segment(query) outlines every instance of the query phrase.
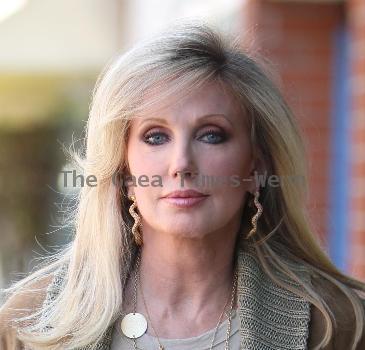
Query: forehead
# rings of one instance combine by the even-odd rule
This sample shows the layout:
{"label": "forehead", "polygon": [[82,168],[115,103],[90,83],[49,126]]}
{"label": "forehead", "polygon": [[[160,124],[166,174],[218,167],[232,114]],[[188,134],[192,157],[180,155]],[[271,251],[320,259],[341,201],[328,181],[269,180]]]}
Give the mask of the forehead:
{"label": "forehead", "polygon": [[[157,102],[151,107],[144,108],[139,114],[139,118],[136,122],[137,124],[147,117],[162,117],[174,120],[181,118],[198,118],[201,116],[212,114],[224,114],[232,120],[244,118],[241,105],[230,90],[223,83],[216,81],[210,81],[197,88],[177,94],[171,94]],[[154,98],[158,97],[159,91],[155,90],[154,92],[150,92],[150,97]]]}

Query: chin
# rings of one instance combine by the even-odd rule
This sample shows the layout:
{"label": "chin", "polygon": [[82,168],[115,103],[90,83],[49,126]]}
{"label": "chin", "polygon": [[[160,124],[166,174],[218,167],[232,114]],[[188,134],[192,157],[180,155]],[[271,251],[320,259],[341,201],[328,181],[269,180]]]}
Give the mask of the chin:
{"label": "chin", "polygon": [[207,235],[208,234],[207,227],[205,226],[203,227],[199,225],[192,227],[190,224],[188,229],[186,225],[181,226],[174,224],[176,225],[170,225],[172,226],[166,228],[166,232],[170,235],[177,237],[183,238],[200,239]]}

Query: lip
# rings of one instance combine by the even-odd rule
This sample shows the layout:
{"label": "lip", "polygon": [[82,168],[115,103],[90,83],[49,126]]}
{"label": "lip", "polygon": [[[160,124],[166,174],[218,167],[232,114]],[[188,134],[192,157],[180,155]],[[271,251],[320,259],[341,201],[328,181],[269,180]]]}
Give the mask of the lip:
{"label": "lip", "polygon": [[191,190],[186,190],[174,191],[163,197],[162,197],[166,202],[175,207],[182,208],[188,208],[192,207],[205,200],[209,195],[193,190],[189,189]]}
{"label": "lip", "polygon": [[190,189],[188,190],[183,190],[175,191],[171,192],[165,196],[162,197],[164,198],[192,198],[207,197],[208,195],[195,190]]}
{"label": "lip", "polygon": [[189,208],[194,206],[200,203],[205,200],[209,196],[205,195],[204,196],[194,197],[165,197],[163,198],[166,202],[175,207],[182,208]]}

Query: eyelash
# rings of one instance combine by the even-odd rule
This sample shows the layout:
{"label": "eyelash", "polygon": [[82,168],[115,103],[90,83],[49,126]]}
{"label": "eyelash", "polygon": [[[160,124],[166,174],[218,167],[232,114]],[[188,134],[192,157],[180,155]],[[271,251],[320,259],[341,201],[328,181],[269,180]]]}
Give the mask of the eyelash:
{"label": "eyelash", "polygon": [[[222,132],[215,130],[207,130],[207,131],[203,133],[204,134],[200,136],[200,138],[205,136],[208,135],[213,135],[218,136],[222,139],[220,141],[216,142],[206,142],[204,143],[213,144],[217,144],[222,143],[226,141],[226,134],[223,132]],[[157,146],[162,144],[160,143],[156,143],[148,141],[147,142],[148,139],[157,135],[167,135],[163,132],[159,131],[152,131],[154,132],[150,132],[145,135],[144,136],[144,142],[152,146]]]}

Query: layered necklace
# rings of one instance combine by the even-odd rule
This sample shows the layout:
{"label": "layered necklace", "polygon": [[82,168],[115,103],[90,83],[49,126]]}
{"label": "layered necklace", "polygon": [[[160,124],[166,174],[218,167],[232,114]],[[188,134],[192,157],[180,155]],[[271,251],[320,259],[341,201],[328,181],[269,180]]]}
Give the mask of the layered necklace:
{"label": "layered necklace", "polygon": [[[137,339],[147,332],[147,321],[143,314],[136,312],[137,302],[137,286],[140,285],[140,260],[141,251],[140,249],[136,261],[136,268],[134,282],[134,290],[133,299],[134,311],[124,316],[120,324],[120,328],[125,336],[133,340],[134,349],[137,349]],[[236,267],[235,269],[234,276],[232,283],[232,289],[231,298],[228,298],[224,306],[224,308],[220,316],[211,341],[210,350],[213,349],[215,339],[217,331],[221,322],[222,317],[227,306],[229,299],[231,299],[230,311],[226,314],[228,318],[228,322],[225,343],[225,350],[229,350],[229,343],[231,328],[231,323],[234,301],[236,293],[238,276]],[[141,287],[141,293],[149,324],[151,324],[153,330],[156,335],[158,343],[158,350],[167,350],[161,343],[157,333],[153,326],[146,304],[142,289]]]}

